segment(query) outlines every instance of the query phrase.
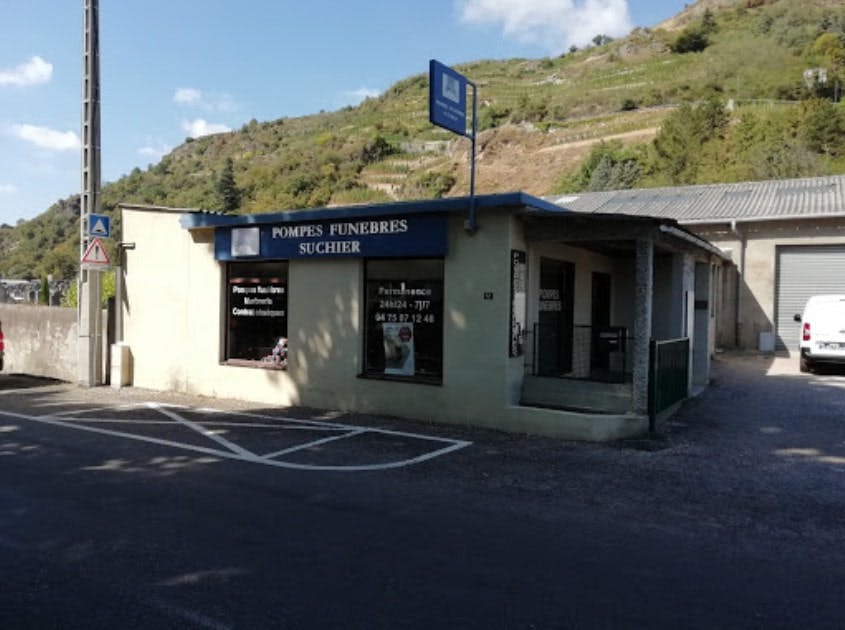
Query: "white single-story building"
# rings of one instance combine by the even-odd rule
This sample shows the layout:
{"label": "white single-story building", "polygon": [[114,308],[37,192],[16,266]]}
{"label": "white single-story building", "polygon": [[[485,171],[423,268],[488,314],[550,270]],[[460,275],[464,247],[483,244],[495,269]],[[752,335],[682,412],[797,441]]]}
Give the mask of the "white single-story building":
{"label": "white single-story building", "polygon": [[717,308],[714,278],[724,258],[720,250],[665,218],[580,214],[523,193],[235,216],[180,209],[122,204],[122,251],[119,313],[122,350],[132,361],[118,383],[211,396],[234,397],[274,406],[296,405],[473,425],[587,440],[607,440],[645,433],[649,429],[650,341],[684,338],[689,344],[683,395],[708,382]]}

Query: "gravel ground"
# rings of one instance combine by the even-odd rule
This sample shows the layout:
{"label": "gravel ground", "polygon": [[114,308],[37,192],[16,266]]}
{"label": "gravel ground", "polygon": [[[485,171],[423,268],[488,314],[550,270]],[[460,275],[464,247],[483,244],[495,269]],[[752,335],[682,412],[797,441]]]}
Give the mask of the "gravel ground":
{"label": "gravel ground", "polygon": [[[625,519],[644,527],[711,537],[714,541],[778,552],[837,554],[845,559],[845,404],[845,371],[823,375],[799,374],[796,359],[736,353],[716,355],[711,386],[660,427],[657,437],[603,444],[590,444],[492,433],[456,435],[477,442],[469,463],[458,458],[441,461],[450,484],[463,483],[502,496],[501,509],[538,510],[552,519],[563,512],[584,514],[584,518]],[[422,475],[421,469],[407,469],[407,475]]]}

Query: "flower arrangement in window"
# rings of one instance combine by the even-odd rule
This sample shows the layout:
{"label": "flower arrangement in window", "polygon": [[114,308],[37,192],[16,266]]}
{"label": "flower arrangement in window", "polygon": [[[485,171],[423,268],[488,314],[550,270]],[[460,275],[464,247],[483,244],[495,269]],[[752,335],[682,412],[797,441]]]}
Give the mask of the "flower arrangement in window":
{"label": "flower arrangement in window", "polygon": [[272,363],[276,367],[280,369],[284,369],[287,367],[288,345],[288,339],[285,337],[280,337],[272,349],[270,354],[264,357],[262,361]]}

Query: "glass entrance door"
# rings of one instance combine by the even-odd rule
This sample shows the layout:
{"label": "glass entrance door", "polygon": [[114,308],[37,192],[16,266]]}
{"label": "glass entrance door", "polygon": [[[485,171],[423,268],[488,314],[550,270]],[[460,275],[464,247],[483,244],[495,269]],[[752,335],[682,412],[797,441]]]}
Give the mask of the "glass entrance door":
{"label": "glass entrance door", "polygon": [[538,313],[538,326],[536,343],[537,351],[537,370],[540,375],[561,375],[571,372],[572,367],[574,292],[574,264],[570,262],[541,258],[540,263],[540,283]]}

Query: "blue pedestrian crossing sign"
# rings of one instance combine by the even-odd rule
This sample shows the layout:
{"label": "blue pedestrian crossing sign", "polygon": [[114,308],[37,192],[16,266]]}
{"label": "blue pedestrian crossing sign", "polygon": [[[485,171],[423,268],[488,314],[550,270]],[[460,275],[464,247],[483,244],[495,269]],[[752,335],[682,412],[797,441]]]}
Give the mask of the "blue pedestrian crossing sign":
{"label": "blue pedestrian crossing sign", "polygon": [[93,237],[106,238],[110,237],[110,218],[108,215],[90,214],[88,220],[88,235]]}

